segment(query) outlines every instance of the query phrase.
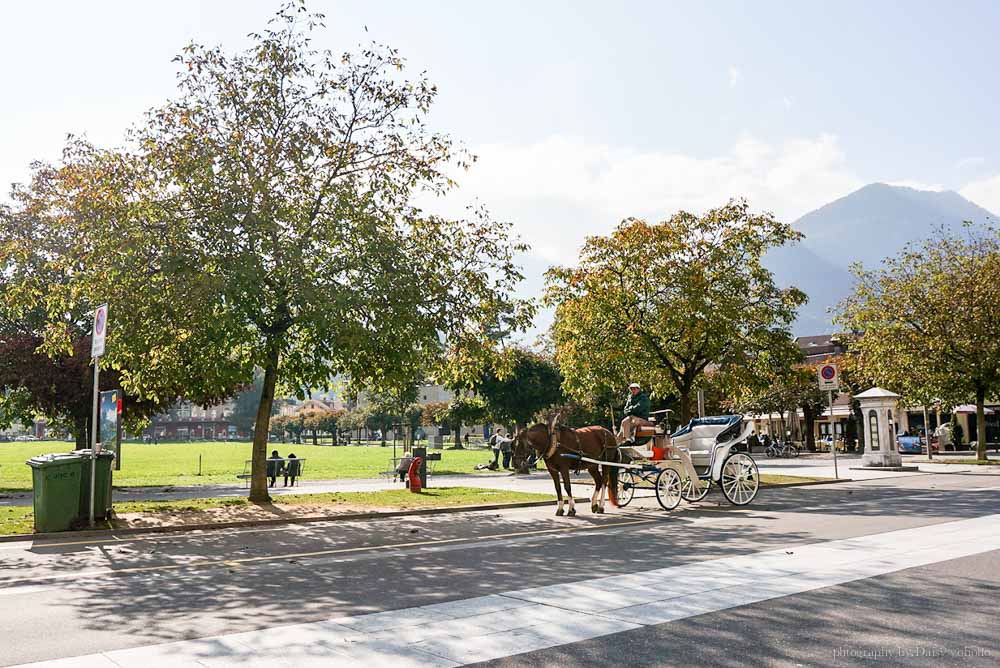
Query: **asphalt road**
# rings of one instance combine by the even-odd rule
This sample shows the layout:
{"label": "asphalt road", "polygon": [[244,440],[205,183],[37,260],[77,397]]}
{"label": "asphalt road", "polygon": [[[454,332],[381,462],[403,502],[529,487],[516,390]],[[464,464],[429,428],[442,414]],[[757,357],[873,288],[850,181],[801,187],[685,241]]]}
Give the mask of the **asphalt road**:
{"label": "asphalt road", "polygon": [[[993,476],[951,474],[897,477],[844,484],[764,491],[750,508],[731,508],[714,492],[705,503],[665,514],[648,500],[602,515],[591,515],[585,507],[576,518],[554,517],[550,508],[445,515],[96,540],[75,539],[0,544],[0,662],[2,666],[213,636],[445,602],[520,589],[704,561],[991,515],[1000,513],[1000,480]],[[594,665],[626,662],[632,665],[858,665],[870,649],[875,659],[909,665],[997,665],[1000,649],[996,634],[1000,602],[997,575],[1000,556],[996,551],[869,579],[499,660],[504,665]],[[992,653],[984,657],[966,656],[965,648]],[[908,656],[905,647],[928,656]]]}

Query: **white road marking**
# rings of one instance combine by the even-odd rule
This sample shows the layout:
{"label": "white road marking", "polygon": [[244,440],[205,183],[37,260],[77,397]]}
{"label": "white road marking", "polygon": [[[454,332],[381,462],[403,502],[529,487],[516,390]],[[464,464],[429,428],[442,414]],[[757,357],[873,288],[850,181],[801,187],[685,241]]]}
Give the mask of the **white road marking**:
{"label": "white road marking", "polygon": [[571,583],[532,588],[426,606],[117,651],[29,665],[48,668],[153,668],[157,666],[199,666],[284,667],[356,665],[455,666],[533,651],[722,610],[943,561],[1000,549],[1000,514],[871,535],[810,544]]}

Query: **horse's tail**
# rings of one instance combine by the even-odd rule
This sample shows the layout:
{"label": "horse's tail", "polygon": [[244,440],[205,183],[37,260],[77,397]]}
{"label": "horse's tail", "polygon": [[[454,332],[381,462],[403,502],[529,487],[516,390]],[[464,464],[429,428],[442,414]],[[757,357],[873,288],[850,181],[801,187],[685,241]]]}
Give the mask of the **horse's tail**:
{"label": "horse's tail", "polygon": [[[619,507],[618,496],[618,487],[619,483],[618,476],[618,468],[606,465],[602,467],[605,480],[604,481],[608,491],[608,497],[613,506]],[[613,442],[609,461],[620,462],[621,458],[621,453],[617,448],[617,444]]]}

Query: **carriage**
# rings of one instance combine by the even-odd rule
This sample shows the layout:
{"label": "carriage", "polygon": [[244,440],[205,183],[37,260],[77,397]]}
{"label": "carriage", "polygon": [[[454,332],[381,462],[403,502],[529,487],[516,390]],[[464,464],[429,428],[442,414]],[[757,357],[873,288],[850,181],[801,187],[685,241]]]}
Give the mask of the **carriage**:
{"label": "carriage", "polygon": [[725,415],[691,419],[689,423],[671,434],[665,424],[638,428],[635,440],[647,439],[648,450],[638,447],[623,447],[618,450],[623,456],[621,462],[612,464],[617,470],[619,486],[618,504],[623,507],[631,501],[637,489],[653,488],[658,504],[666,511],[677,507],[682,499],[691,503],[703,500],[715,483],[730,503],[737,506],[748,505],[759,491],[759,476],[756,464],[750,455],[739,451],[737,446],[745,441],[753,427],[737,415]]}
{"label": "carriage", "polygon": [[[756,464],[749,454],[739,451],[738,445],[745,442],[753,427],[737,415],[725,415],[693,419],[687,424],[671,434],[665,420],[658,425],[638,428],[635,435],[636,445],[619,447],[619,461],[599,463],[613,468],[618,481],[617,504],[622,508],[632,501],[637,489],[652,489],[660,506],[665,510],[675,509],[682,500],[696,502],[705,499],[713,484],[717,484],[728,501],[735,506],[747,506],[755,497],[759,488],[759,476]],[[591,459],[564,455],[585,461]]]}

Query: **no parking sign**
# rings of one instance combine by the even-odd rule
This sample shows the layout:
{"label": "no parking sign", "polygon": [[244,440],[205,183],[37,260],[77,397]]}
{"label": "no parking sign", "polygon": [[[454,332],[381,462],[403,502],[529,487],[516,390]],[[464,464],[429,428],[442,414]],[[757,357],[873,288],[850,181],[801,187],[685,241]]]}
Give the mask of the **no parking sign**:
{"label": "no parking sign", "polygon": [[839,373],[837,365],[828,363],[820,365],[818,369],[819,389],[826,391],[834,391],[839,390]]}

